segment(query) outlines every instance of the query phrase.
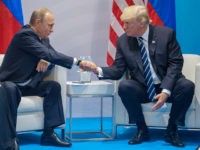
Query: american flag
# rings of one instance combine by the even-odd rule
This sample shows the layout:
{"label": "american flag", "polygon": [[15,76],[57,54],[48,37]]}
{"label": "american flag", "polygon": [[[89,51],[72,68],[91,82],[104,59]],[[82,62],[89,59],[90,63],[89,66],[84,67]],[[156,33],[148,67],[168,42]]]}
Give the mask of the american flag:
{"label": "american flag", "polygon": [[113,0],[112,9],[112,14],[111,18],[109,36],[109,40],[107,54],[107,63],[110,67],[111,66],[114,60],[116,51],[116,41],[118,37],[124,33],[123,27],[123,23],[120,19],[121,14],[125,7],[132,5],[144,5],[147,7],[150,18],[152,20],[151,24],[159,25],[163,26],[167,26],[172,28],[175,29],[175,0],[168,0],[164,1],[158,0]]}

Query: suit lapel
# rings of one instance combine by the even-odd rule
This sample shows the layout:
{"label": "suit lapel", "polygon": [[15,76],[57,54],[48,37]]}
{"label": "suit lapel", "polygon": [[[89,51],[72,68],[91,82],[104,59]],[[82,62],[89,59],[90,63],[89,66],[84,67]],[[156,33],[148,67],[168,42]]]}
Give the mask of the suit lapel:
{"label": "suit lapel", "polygon": [[156,42],[157,39],[155,33],[154,35],[153,26],[150,25],[149,27],[149,31],[148,44],[149,48],[148,46],[149,50],[150,57],[152,57],[153,58],[155,54],[156,46],[157,43]]}
{"label": "suit lapel", "polygon": [[128,41],[130,48],[130,50],[132,50],[134,55],[133,55],[135,60],[136,60],[137,63],[140,70],[143,72],[142,60],[141,57],[140,50],[137,39],[132,37],[128,37]]}
{"label": "suit lapel", "polygon": [[149,34],[148,45],[149,53],[152,65],[155,71],[157,70],[156,64],[155,61],[155,56],[157,45],[157,37],[154,31],[154,26],[150,25],[149,28]]}

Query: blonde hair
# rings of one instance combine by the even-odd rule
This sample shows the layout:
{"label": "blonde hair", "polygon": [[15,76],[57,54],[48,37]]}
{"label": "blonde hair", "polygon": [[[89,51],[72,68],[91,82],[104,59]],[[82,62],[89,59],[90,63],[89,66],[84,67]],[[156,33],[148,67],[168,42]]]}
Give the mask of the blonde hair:
{"label": "blonde hair", "polygon": [[147,25],[150,23],[149,14],[148,16],[147,8],[143,5],[134,5],[132,6],[126,7],[123,12],[121,16],[120,17],[121,20],[124,21],[130,21],[134,19],[139,22],[143,23]]}
{"label": "blonde hair", "polygon": [[52,14],[50,10],[46,8],[45,8],[41,7],[43,8],[39,8],[35,10],[34,10],[31,16],[29,24],[33,26],[35,25],[35,20],[37,19],[41,19],[41,22],[43,22],[46,14],[49,13],[51,13]]}

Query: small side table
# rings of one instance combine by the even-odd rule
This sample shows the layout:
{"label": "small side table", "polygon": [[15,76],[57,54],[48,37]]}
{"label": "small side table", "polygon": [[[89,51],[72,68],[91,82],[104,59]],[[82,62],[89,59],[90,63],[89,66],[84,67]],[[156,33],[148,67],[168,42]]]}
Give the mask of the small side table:
{"label": "small side table", "polygon": [[[69,131],[67,134],[66,138],[70,140],[71,141],[76,141],[95,140],[109,140],[113,139],[113,126],[114,116],[113,118],[114,110],[114,106],[113,108],[114,102],[114,96],[115,98],[114,91],[114,84],[110,82],[104,81],[92,81],[87,83],[83,83],[70,81],[66,83],[67,89],[67,96],[69,99]],[[73,132],[72,129],[72,115],[73,111],[72,108],[73,102],[73,98],[88,98],[88,97],[92,98],[93,97],[98,97],[101,99],[100,112],[100,129],[94,132],[90,131]],[[103,128],[103,99],[106,97],[110,97],[112,100],[112,125],[111,134],[105,132]],[[91,133],[98,134],[96,133],[103,135],[103,137],[91,138],[80,138],[82,139],[73,138],[73,134],[85,134]]]}

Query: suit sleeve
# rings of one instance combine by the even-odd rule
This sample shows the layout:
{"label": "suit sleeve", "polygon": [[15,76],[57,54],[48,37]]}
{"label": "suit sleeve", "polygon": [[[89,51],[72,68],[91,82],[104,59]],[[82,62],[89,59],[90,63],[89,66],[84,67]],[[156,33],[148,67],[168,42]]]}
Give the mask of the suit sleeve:
{"label": "suit sleeve", "polygon": [[20,48],[21,49],[27,53],[33,55],[39,59],[43,59],[52,63],[55,64],[65,67],[70,69],[72,67],[73,63],[73,57],[68,56],[58,52],[54,50],[54,49],[50,44],[48,39],[44,41],[46,42],[43,44],[37,36],[32,33],[21,33],[18,38],[15,39],[20,41],[15,42],[20,44],[18,45]]}
{"label": "suit sleeve", "polygon": [[107,67],[102,67],[103,73],[103,77],[104,75],[103,79],[109,79],[116,80],[120,79],[123,75],[127,67],[127,65],[123,54],[122,51],[120,44],[120,42],[121,41],[117,40],[117,47],[115,59],[112,65],[113,66]]}

